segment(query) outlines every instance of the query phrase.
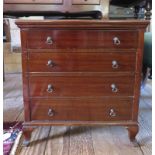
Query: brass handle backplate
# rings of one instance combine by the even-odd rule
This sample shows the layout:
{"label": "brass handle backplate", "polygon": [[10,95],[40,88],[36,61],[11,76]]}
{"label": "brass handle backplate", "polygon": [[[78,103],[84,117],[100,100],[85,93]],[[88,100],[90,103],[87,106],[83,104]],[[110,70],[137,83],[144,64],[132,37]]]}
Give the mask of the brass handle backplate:
{"label": "brass handle backplate", "polygon": [[114,109],[110,109],[109,115],[112,117],[116,117],[116,113]]}
{"label": "brass handle backplate", "polygon": [[54,90],[52,85],[50,84],[48,84],[47,91],[48,93],[52,93],[53,91]]}
{"label": "brass handle backplate", "polygon": [[121,42],[118,37],[114,37],[113,40],[114,45],[120,45],[121,43]]}
{"label": "brass handle backplate", "polygon": [[117,69],[119,66],[117,61],[115,60],[113,60],[112,63],[112,67],[113,69]]}
{"label": "brass handle backplate", "polygon": [[115,84],[111,84],[112,93],[113,92],[115,93],[118,92],[118,89],[116,85]]}
{"label": "brass handle backplate", "polygon": [[50,108],[48,111],[48,116],[52,117],[53,115],[54,117],[54,110]]}
{"label": "brass handle backplate", "polygon": [[46,40],[46,44],[53,44],[52,37],[48,36]]}
{"label": "brass handle backplate", "polygon": [[48,60],[47,65],[47,66],[52,67],[54,67],[54,62],[52,60]]}

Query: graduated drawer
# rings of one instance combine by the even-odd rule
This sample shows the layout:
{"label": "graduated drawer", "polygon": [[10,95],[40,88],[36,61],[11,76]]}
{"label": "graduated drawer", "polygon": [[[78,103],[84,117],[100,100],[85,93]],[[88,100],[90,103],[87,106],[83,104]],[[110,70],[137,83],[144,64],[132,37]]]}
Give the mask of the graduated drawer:
{"label": "graduated drawer", "polygon": [[75,99],[60,99],[44,100],[46,99],[39,100],[35,100],[35,99],[31,100],[31,120],[51,120],[58,121],[56,120],[67,121],[116,121],[127,120],[131,120],[132,116],[132,104],[133,100],[130,98],[94,98],[89,98],[77,99],[73,98]]}
{"label": "graduated drawer", "polygon": [[29,72],[102,72],[127,71],[134,71],[135,69],[136,53],[130,52],[131,53],[122,52],[114,53],[110,52],[106,53],[75,53],[71,52],[67,53],[55,52],[48,53],[46,52],[40,53],[34,52],[30,52],[29,55],[28,64],[29,68]]}
{"label": "graduated drawer", "polygon": [[60,49],[79,48],[117,48],[136,48],[137,46],[138,35],[137,31],[115,30],[117,31],[99,30],[49,30],[40,29],[36,30],[30,30],[26,33],[28,33],[27,38],[27,48],[32,49]]}
{"label": "graduated drawer", "polygon": [[31,97],[77,97],[82,96],[87,97],[91,97],[114,96],[133,96],[134,77],[132,76],[116,76],[118,77],[112,76],[95,76],[95,72],[93,76],[65,76],[57,76],[51,75],[53,76],[33,76],[29,77],[29,92]]}
{"label": "graduated drawer", "polygon": [[76,4],[74,5],[78,4],[81,5],[79,4],[86,5],[84,4],[88,5],[86,4],[90,5],[88,4],[99,5],[100,4],[100,0],[72,0],[72,4]]}
{"label": "graduated drawer", "polygon": [[26,3],[24,4],[29,3],[38,3],[42,4],[43,2],[43,4],[47,3],[54,4],[62,4],[63,2],[63,0],[4,0],[4,3],[20,3],[18,4]]}

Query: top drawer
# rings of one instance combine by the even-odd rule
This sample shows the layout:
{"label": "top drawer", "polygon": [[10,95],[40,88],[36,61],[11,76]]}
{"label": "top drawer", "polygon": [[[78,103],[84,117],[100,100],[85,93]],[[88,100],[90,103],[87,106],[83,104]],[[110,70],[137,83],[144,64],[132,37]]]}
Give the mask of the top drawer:
{"label": "top drawer", "polygon": [[74,5],[79,4],[86,5],[84,4],[88,5],[86,4],[90,5],[88,4],[99,5],[100,4],[100,0],[72,0],[72,4],[76,4]]}
{"label": "top drawer", "polygon": [[56,49],[81,48],[110,48],[114,49],[125,48],[136,48],[137,46],[138,35],[137,31],[122,31],[114,30],[110,31],[102,30],[45,30],[39,29],[37,30],[30,30],[26,33],[28,33],[27,38],[27,48],[32,49]]}
{"label": "top drawer", "polygon": [[4,0],[4,3],[17,3],[21,4],[26,3],[24,4],[29,3],[40,3],[40,4],[44,3],[57,4],[62,4],[63,2],[63,0]]}

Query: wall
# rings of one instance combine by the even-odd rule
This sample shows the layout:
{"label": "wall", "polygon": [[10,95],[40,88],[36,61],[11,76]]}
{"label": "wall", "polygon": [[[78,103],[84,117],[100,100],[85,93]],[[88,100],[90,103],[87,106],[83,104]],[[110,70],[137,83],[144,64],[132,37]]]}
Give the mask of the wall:
{"label": "wall", "polygon": [[11,49],[10,42],[7,42],[3,44],[4,60],[4,72],[7,73],[17,73],[21,72],[21,52],[20,48],[15,51],[17,52],[11,52]]}

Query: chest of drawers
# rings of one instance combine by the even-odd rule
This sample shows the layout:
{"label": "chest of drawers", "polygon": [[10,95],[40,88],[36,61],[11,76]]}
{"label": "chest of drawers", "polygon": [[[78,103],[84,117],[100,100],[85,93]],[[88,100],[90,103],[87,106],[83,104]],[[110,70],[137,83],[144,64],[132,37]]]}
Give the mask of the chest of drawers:
{"label": "chest of drawers", "polygon": [[[138,114],[138,107],[141,78],[141,71],[143,52],[144,31],[149,22],[147,21],[130,20],[116,21],[107,20],[103,21],[91,20],[69,20],[51,21],[47,20],[41,21],[29,21],[19,20],[15,23],[21,28],[22,52],[23,80],[23,89],[25,116],[25,121],[23,125],[23,129],[25,137],[25,144],[28,144],[33,128],[42,125],[93,125],[98,124],[123,126],[127,127],[131,141],[135,141],[135,137],[138,132],[138,124],[137,120]],[[76,3],[78,1],[72,1]]]}

